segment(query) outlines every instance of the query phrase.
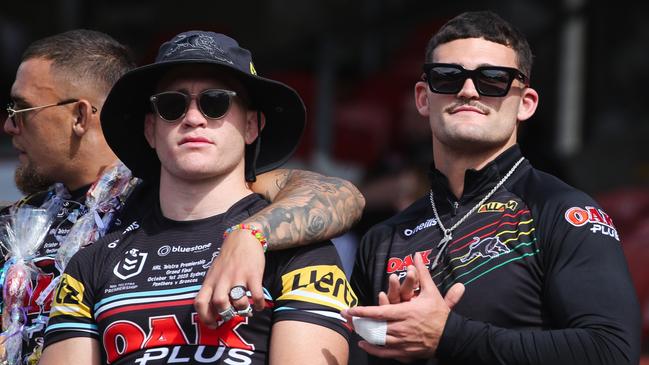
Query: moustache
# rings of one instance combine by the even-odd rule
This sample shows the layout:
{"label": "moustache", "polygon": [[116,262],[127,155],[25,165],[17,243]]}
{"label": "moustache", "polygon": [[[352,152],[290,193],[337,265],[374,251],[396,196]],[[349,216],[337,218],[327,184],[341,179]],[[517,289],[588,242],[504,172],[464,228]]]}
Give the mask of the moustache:
{"label": "moustache", "polygon": [[491,110],[486,106],[477,101],[469,99],[461,99],[444,108],[444,112],[451,113],[456,109],[461,107],[466,106],[472,107],[477,109],[484,114],[488,114]]}

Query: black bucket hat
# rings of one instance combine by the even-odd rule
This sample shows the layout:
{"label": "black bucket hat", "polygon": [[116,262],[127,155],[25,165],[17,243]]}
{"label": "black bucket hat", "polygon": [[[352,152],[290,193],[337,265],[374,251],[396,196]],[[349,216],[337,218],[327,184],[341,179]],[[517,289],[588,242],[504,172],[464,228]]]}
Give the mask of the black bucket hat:
{"label": "black bucket hat", "polygon": [[265,125],[256,141],[245,147],[246,180],[254,182],[255,174],[265,172],[278,167],[287,161],[296,149],[305,127],[306,115],[304,103],[295,90],[285,84],[258,76],[252,62],[251,53],[238,45],[234,39],[219,33],[200,31],[189,31],[177,35],[169,41],[162,44],[154,63],[137,68],[123,75],[112,88],[101,111],[101,124],[107,143],[123,163],[132,170],[134,175],[148,181],[155,181],[159,179],[160,163],[155,150],[150,147],[144,136],[144,117],[151,109],[149,98],[153,93],[158,81],[171,69],[180,65],[208,65],[233,76],[242,83],[248,94],[252,110],[257,110],[265,115]]}

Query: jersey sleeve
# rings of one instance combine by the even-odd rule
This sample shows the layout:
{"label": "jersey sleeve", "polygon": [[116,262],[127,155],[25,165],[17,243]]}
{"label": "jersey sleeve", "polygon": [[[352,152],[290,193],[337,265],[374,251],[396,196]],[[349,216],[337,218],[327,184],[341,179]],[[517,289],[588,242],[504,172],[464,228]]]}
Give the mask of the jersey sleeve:
{"label": "jersey sleeve", "polygon": [[520,364],[638,364],[640,348],[640,311],[617,233],[611,219],[592,199],[581,193],[576,193],[561,197],[561,202],[544,204],[544,209],[537,211],[541,225],[537,227],[542,244],[542,255],[544,274],[543,303],[551,322],[549,328],[541,330],[516,330],[501,328],[460,316],[454,313],[449,316],[438,350],[438,357],[467,363]]}
{"label": "jersey sleeve", "polygon": [[340,314],[341,310],[357,305],[358,300],[345,275],[336,250],[331,242],[306,246],[298,249],[273,252],[279,254],[270,261],[265,271],[276,270],[270,286],[271,290],[271,296],[275,298],[273,312],[274,322],[285,320],[293,320],[311,323],[332,329],[349,339],[351,329]]}
{"label": "jersey sleeve", "polygon": [[[382,275],[376,264],[377,260],[376,248],[385,240],[384,236],[387,236],[383,227],[372,227],[362,238],[357,251],[353,271],[351,277],[351,284],[354,291],[357,295],[361,305],[377,305],[377,296],[373,294],[380,283]],[[372,280],[380,282],[373,284]],[[384,265],[380,265],[382,270]]]}
{"label": "jersey sleeve", "polygon": [[50,317],[45,332],[45,346],[73,337],[89,337],[98,339],[98,328],[93,315],[94,298],[93,283],[93,270],[97,265],[91,261],[90,249],[83,249],[73,256],[66,268],[54,293]]}

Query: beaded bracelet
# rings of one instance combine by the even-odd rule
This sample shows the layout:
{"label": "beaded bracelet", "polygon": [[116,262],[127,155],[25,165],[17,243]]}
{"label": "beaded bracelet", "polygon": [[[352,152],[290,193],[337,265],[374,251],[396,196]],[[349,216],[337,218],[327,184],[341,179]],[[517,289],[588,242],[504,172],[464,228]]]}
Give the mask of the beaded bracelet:
{"label": "beaded bracelet", "polygon": [[248,224],[237,224],[225,230],[223,237],[224,239],[232,232],[236,230],[249,230],[254,237],[259,241],[262,246],[264,253],[267,251],[268,245],[267,239],[264,235],[262,231],[255,228]]}

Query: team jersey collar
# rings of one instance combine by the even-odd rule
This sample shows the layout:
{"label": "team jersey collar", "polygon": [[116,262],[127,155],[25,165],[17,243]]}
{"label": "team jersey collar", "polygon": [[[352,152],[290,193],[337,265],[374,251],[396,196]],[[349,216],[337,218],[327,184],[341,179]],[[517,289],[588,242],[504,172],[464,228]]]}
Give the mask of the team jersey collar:
{"label": "team jersey collar", "polygon": [[[465,172],[464,191],[463,195],[459,201],[466,201],[483,194],[494,186],[512,167],[522,156],[519,146],[517,144],[506,150],[480,170],[469,169]],[[438,194],[443,194],[454,200],[453,196],[450,189],[447,177],[435,168],[433,161],[429,174],[431,182],[431,188]]]}
{"label": "team jersey collar", "polygon": [[229,220],[232,216],[237,214],[246,209],[259,199],[263,199],[259,194],[252,193],[244,197],[235,203],[225,212],[204,218],[200,219],[181,221],[174,220],[166,217],[163,214],[160,206],[158,186],[156,188],[152,203],[154,208],[152,216],[153,222],[160,227],[182,229],[182,228],[193,230],[198,226],[203,224],[210,225],[217,224],[221,222]]}

